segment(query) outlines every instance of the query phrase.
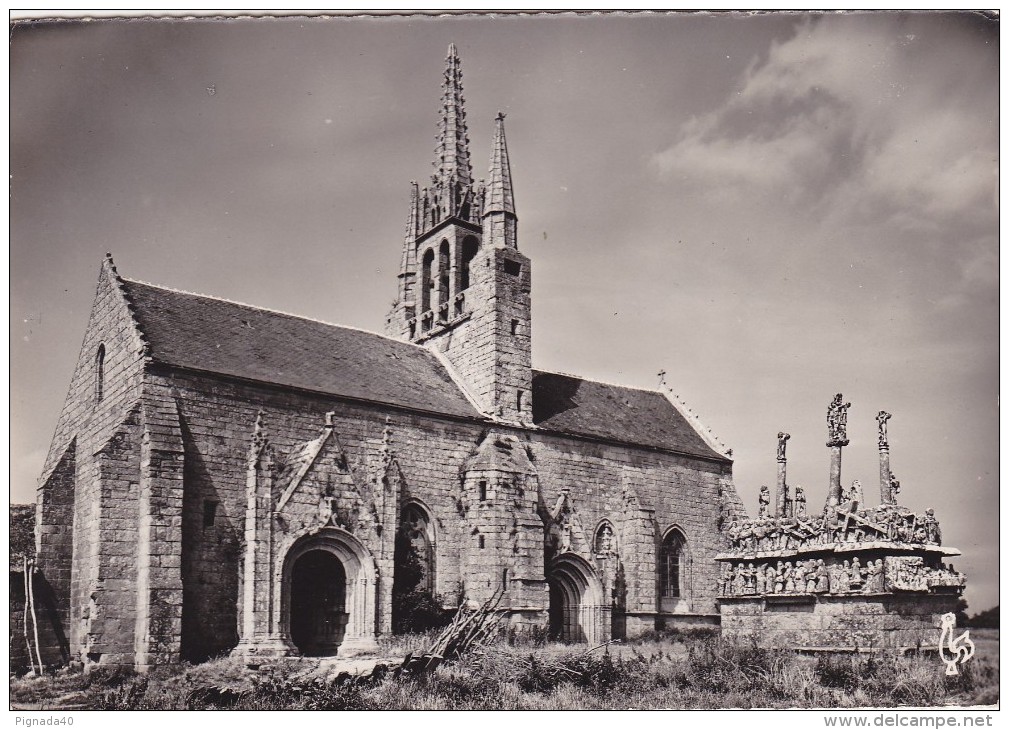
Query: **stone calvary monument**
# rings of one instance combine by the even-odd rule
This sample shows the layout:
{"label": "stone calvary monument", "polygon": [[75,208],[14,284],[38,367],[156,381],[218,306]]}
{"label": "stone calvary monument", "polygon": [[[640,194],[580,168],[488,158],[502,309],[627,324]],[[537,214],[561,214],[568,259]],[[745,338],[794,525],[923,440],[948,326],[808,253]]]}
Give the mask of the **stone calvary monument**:
{"label": "stone calvary monument", "polygon": [[725,531],[731,548],[715,557],[721,564],[719,595],[722,635],[756,641],[764,645],[815,650],[843,650],[879,648],[908,649],[935,644],[941,615],[954,610],[966,578],[943,560],[961,553],[956,549],[942,546],[940,526],[931,508],[919,515],[895,501],[901,487],[891,470],[887,424],[892,415],[882,410],[877,414],[879,458],[879,505],[867,506],[860,481],[856,480],[846,489],[841,480],[842,447],[847,446],[847,404],[838,393],[828,407],[827,417],[830,464],[828,495],[822,512],[810,514],[804,489],[797,485],[792,497],[786,477],[788,433],[778,433],[776,502],[771,513],[768,487],[761,487],[757,519],[731,521]]}

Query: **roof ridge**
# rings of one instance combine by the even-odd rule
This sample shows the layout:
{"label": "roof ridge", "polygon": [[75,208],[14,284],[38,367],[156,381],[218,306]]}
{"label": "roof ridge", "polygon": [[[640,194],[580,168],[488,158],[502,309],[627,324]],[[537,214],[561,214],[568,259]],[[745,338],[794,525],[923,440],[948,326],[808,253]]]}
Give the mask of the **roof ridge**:
{"label": "roof ridge", "polygon": [[616,383],[612,382],[559,371],[550,371],[537,368],[532,368],[537,372],[549,375],[557,375],[574,378],[587,382],[595,383],[623,389],[631,390],[659,395],[663,395],[662,391]]}
{"label": "roof ridge", "polygon": [[342,329],[352,330],[378,337],[428,353],[432,352],[420,345],[377,332],[350,325],[339,324],[304,315],[296,314],[277,309],[255,305],[214,295],[199,293],[153,283],[138,279],[120,277],[121,281],[138,284],[161,290],[230,304],[258,311],[265,312]]}

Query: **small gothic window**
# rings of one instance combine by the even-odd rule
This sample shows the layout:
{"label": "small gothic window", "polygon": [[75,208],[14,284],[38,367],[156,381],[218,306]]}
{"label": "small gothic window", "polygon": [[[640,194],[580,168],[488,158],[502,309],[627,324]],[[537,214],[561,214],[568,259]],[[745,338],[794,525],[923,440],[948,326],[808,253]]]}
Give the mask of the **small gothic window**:
{"label": "small gothic window", "polygon": [[517,335],[519,327],[519,319],[511,319],[511,335]]}
{"label": "small gothic window", "polygon": [[488,485],[486,480],[480,480],[479,485],[479,497],[480,501],[485,501],[487,498],[487,489]]}
{"label": "small gothic window", "polygon": [[520,414],[523,408],[524,400],[524,395],[523,390],[519,389],[516,394],[516,409]]}
{"label": "small gothic window", "polygon": [[594,552],[598,555],[607,555],[615,552],[615,548],[614,531],[609,522],[603,522],[597,530],[594,545]]}
{"label": "small gothic window", "polygon": [[104,372],[105,348],[104,344],[100,344],[98,348],[95,360],[95,401],[99,402],[103,399],[104,385]]}
{"label": "small gothic window", "polygon": [[661,597],[678,598],[684,594],[685,539],[679,531],[674,529],[667,534],[663,541],[660,556],[659,572]]}
{"label": "small gothic window", "polygon": [[203,527],[210,527],[214,525],[216,520],[216,513],[218,505],[218,501],[209,500],[205,500],[203,504]]}
{"label": "small gothic window", "polygon": [[480,549],[484,549],[485,547],[485,539],[483,535],[479,535],[478,540],[478,544]]}

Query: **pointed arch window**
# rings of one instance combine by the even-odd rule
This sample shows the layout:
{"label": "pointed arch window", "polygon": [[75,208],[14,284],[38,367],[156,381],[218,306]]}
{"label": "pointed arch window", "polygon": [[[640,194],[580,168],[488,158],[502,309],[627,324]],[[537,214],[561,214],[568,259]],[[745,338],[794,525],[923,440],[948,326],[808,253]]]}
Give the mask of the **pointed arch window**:
{"label": "pointed arch window", "polygon": [[659,568],[660,594],[662,598],[680,598],[686,595],[686,539],[680,531],[674,528],[668,532],[663,540],[660,552]]}
{"label": "pointed arch window", "polygon": [[414,591],[432,592],[434,588],[434,533],[429,515],[423,507],[416,503],[410,502],[403,508],[397,537],[395,562],[397,583],[405,592]]}
{"label": "pointed arch window", "polygon": [[477,238],[471,236],[464,239],[462,246],[462,254],[459,289],[462,291],[468,288],[471,284],[471,275],[472,263],[476,256],[479,250],[479,242]]}
{"label": "pointed arch window", "polygon": [[430,311],[431,307],[432,269],[434,258],[434,253],[432,249],[427,249],[424,254],[422,261],[421,301],[421,311],[424,312]]}
{"label": "pointed arch window", "polygon": [[95,371],[94,394],[96,404],[101,401],[104,394],[105,360],[106,350],[104,344],[100,344],[96,353],[95,360]]}
{"label": "pointed arch window", "polygon": [[450,297],[450,246],[448,240],[442,240],[439,249],[438,274],[439,278],[438,283],[438,296],[439,318],[448,319],[448,314],[447,310]]}

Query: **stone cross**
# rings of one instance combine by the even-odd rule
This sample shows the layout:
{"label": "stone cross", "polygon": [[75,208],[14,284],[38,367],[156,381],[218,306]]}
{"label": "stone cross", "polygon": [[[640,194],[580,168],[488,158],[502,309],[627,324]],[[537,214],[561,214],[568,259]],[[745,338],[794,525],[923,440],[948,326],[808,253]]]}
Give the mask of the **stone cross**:
{"label": "stone cross", "polygon": [[878,440],[878,444],[879,448],[888,448],[887,426],[887,422],[893,415],[885,411],[881,410],[876,417],[878,424],[879,431]]}

